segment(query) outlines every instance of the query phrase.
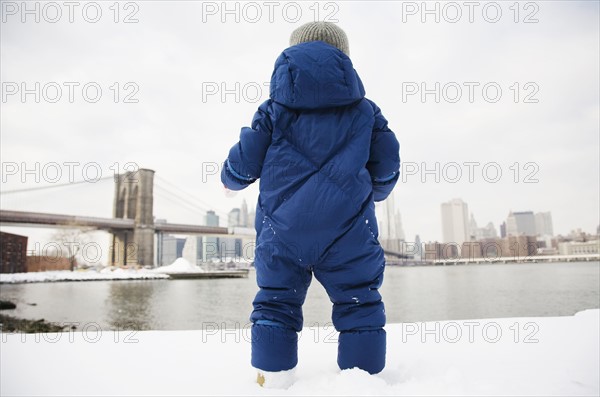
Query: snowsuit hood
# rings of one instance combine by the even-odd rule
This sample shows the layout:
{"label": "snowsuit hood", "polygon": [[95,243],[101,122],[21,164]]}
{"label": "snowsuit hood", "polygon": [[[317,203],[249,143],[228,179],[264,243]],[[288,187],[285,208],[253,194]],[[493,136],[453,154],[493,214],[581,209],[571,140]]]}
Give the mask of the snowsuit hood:
{"label": "snowsuit hood", "polygon": [[348,56],[338,49],[321,41],[316,41],[296,45],[288,48],[277,58],[271,80],[270,95],[273,100],[291,109],[314,109],[343,106],[356,102],[365,96],[365,89]]}

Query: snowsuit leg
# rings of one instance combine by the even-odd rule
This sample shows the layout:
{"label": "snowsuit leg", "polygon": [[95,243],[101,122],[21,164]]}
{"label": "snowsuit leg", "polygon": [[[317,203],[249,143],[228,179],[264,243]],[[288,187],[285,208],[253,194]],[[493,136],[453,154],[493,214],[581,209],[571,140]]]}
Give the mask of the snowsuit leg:
{"label": "snowsuit leg", "polygon": [[324,286],[333,304],[332,319],[335,327],[340,333],[338,347],[338,364],[341,369],[357,367],[372,374],[380,372],[385,367],[386,338],[384,305],[378,290],[382,283],[385,264],[383,251],[377,240],[377,232],[374,213],[369,207],[358,219],[351,229],[332,246],[323,260],[314,269],[315,278]]}
{"label": "snowsuit leg", "polygon": [[309,270],[294,263],[289,258],[295,257],[290,251],[290,247],[280,242],[273,231],[268,229],[268,224],[261,233],[256,249],[255,262],[259,290],[253,302],[254,309],[250,318],[253,323],[252,330],[252,366],[266,371],[279,371],[288,370],[297,366],[297,346],[298,334],[301,330],[303,325],[303,318],[302,307],[313,275]]}

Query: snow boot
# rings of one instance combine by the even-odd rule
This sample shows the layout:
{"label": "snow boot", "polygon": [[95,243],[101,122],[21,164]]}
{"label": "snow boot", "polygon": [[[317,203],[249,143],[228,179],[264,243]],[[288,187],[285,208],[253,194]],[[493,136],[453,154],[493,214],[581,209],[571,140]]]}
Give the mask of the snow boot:
{"label": "snow boot", "polygon": [[274,389],[286,389],[290,387],[296,380],[295,375],[295,368],[291,368],[293,369],[282,371],[272,372],[270,371],[258,370],[257,377],[257,381],[258,385],[265,388]]}

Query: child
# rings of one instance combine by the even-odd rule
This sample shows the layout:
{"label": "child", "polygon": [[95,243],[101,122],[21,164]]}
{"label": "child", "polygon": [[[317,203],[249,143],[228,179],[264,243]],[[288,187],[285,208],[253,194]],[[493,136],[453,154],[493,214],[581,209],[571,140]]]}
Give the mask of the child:
{"label": "child", "polygon": [[357,367],[374,374],[384,369],[386,343],[384,306],[379,292],[385,264],[383,251],[377,240],[378,232],[373,201],[382,201],[390,194],[399,177],[399,144],[377,105],[364,97],[364,88],[349,58],[348,40],[344,31],[332,23],[315,22],[302,25],[291,34],[290,46],[277,58],[270,86],[270,99],[260,105],[249,127],[242,128],[239,142],[232,147],[222,169],[221,179],[227,189],[241,190],[260,178],[260,193],[257,204],[255,265],[259,290],[253,303],[252,322],[252,365],[259,370],[258,383],[272,387],[285,372],[297,365],[297,334],[303,327],[302,307],[313,274],[324,286],[333,304],[332,320],[339,335],[337,362],[341,369]]}

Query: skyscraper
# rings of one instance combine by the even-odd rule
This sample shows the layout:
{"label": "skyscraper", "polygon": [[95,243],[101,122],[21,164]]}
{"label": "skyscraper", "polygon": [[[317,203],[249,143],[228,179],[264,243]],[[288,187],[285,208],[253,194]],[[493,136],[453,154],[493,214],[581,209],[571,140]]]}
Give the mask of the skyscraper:
{"label": "skyscraper", "polygon": [[536,232],[538,236],[554,236],[553,229],[551,212],[539,212],[535,214],[535,226]]}
{"label": "skyscraper", "polygon": [[214,211],[210,210],[206,212],[205,219],[206,226],[219,226],[219,217]]}
{"label": "skyscraper", "polygon": [[377,205],[377,212],[379,235],[379,240],[381,244],[385,249],[396,252],[402,252],[402,243],[405,239],[404,233],[402,225],[400,212],[395,207],[395,199],[393,191],[388,198],[382,203]]}
{"label": "skyscraper", "polygon": [[414,259],[420,261],[422,258],[422,252],[423,248],[420,237],[418,234],[415,237],[415,242],[414,240],[415,246],[415,250]]}
{"label": "skyscraper", "polygon": [[468,234],[469,240],[473,239],[477,239],[477,234],[478,226],[474,217],[473,213],[471,213],[469,225],[469,232]]}
{"label": "skyscraper", "polygon": [[441,204],[443,241],[446,243],[455,243],[459,246],[462,246],[462,243],[469,240],[469,230],[468,205],[461,199],[454,199]]}
{"label": "skyscraper", "polygon": [[506,222],[506,232],[507,236],[517,236],[521,235],[530,236],[536,236],[536,224],[534,215],[532,211],[514,212],[511,211],[508,216]]}
{"label": "skyscraper", "polygon": [[229,212],[228,217],[228,227],[230,228],[238,226],[242,226],[241,221],[241,213],[240,209],[236,208],[234,208]]}
{"label": "skyscraper", "polygon": [[249,223],[248,216],[249,216],[248,211],[248,207],[245,199],[243,199],[240,211],[240,224],[239,226],[245,227],[249,227]]}
{"label": "skyscraper", "polygon": [[488,224],[484,227],[478,227],[473,214],[471,214],[469,229],[469,239],[471,240],[473,239],[477,241],[490,238],[496,238],[497,234],[496,230],[492,222],[488,222]]}
{"label": "skyscraper", "polygon": [[157,235],[158,266],[164,266],[172,264],[176,259],[182,256],[182,253],[186,238],[178,238],[174,236],[168,235],[163,235],[162,233]]}
{"label": "skyscraper", "polygon": [[500,236],[501,238],[505,238],[507,234],[506,233],[506,223],[504,220],[500,225]]}
{"label": "skyscraper", "polygon": [[[219,251],[220,239],[217,237],[203,237],[203,242],[201,245],[202,258],[205,261],[209,260],[213,258],[217,258],[221,255]],[[219,226],[219,217],[214,211],[210,210],[206,213],[205,221],[207,226]]]}
{"label": "skyscraper", "polygon": [[[222,261],[234,260],[242,256],[242,239],[224,237],[219,239],[219,254]],[[230,211],[228,215],[228,228],[235,228],[244,227],[243,215],[245,206],[247,211],[247,207],[244,200],[242,204],[242,210],[235,208]],[[246,214],[246,220],[247,218],[247,212]]]}

